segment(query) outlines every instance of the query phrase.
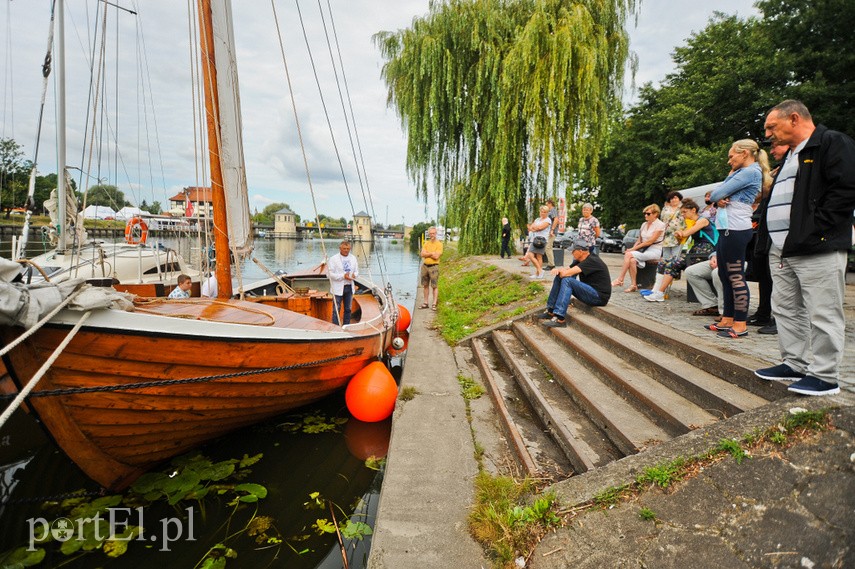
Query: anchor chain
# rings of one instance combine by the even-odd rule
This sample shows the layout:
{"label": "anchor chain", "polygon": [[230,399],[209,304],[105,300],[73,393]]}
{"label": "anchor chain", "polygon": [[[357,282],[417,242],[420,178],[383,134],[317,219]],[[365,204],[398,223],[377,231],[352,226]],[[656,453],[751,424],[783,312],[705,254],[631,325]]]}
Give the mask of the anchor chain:
{"label": "anchor chain", "polygon": [[[225,374],[205,376],[190,378],[141,382],[118,385],[59,389],[39,391],[29,394],[27,398],[62,395],[120,391],[144,388],[208,382],[226,378],[241,377],[297,369],[330,363],[360,354],[363,350],[359,349],[347,354],[321,360],[286,366],[273,367]],[[5,400],[13,398],[15,394],[0,396],[0,400]]]}

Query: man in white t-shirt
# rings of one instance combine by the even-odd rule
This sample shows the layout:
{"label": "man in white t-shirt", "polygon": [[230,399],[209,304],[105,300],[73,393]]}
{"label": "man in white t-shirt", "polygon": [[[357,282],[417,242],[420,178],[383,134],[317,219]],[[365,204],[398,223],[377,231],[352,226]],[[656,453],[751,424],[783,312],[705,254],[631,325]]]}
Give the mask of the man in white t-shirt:
{"label": "man in white t-shirt", "polygon": [[343,325],[350,324],[352,300],[354,289],[354,279],[359,275],[357,257],[351,254],[351,243],[344,239],[340,244],[339,253],[330,258],[327,267],[327,273],[331,286],[331,291],[335,299],[333,310],[332,322],[337,325],[340,323],[339,316],[339,309],[343,306]]}

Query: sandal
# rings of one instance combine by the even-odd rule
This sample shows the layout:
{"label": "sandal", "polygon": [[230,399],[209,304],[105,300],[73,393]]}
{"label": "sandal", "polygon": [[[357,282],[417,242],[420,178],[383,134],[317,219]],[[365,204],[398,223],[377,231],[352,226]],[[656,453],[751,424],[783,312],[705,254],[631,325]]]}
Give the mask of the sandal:
{"label": "sandal", "polygon": [[632,285],[623,291],[626,293],[630,293],[639,291],[637,285]]}
{"label": "sandal", "polygon": [[437,310],[437,305],[434,303],[431,307],[432,310],[435,311]]}
{"label": "sandal", "polygon": [[718,332],[717,336],[724,338],[737,339],[749,335],[747,330],[741,332],[737,332],[731,328],[729,329],[724,329]]}
{"label": "sandal", "polygon": [[611,283],[613,287],[617,287],[622,286],[623,282],[624,281],[622,281],[615,280]]}
{"label": "sandal", "polygon": [[721,326],[718,324],[708,324],[710,325],[705,325],[703,328],[707,330],[716,332],[729,331],[733,329],[729,326]]}
{"label": "sandal", "polygon": [[425,309],[429,308],[429,307],[428,303],[424,303],[419,306],[419,309]]}

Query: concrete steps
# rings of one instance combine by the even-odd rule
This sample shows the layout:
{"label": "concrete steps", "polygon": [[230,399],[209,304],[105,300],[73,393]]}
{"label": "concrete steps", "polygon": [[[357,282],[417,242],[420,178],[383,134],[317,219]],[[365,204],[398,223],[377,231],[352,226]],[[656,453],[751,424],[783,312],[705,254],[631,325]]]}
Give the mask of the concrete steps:
{"label": "concrete steps", "polygon": [[752,373],[760,363],[696,337],[683,337],[675,330],[620,309],[579,307],[570,309],[568,328],[546,328],[536,318],[524,317],[470,339],[473,357],[496,408],[498,419],[522,470],[531,475],[561,478],[593,470],[626,456],[637,454],[691,431],[763,405],[786,395],[785,386],[756,380]]}

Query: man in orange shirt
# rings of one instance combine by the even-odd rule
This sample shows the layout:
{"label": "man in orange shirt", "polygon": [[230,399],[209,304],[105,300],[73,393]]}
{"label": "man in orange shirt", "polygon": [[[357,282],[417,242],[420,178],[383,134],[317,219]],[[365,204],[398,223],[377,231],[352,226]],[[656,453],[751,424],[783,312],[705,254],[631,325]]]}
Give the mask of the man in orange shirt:
{"label": "man in orange shirt", "polygon": [[[437,230],[435,226],[428,229],[428,239],[424,244],[420,254],[423,260],[420,272],[421,285],[423,286],[423,302],[420,308],[425,309],[429,307],[436,311],[438,299],[438,279],[440,258],[443,252],[443,243],[437,239]],[[432,288],[434,301],[430,302],[430,292]]]}

